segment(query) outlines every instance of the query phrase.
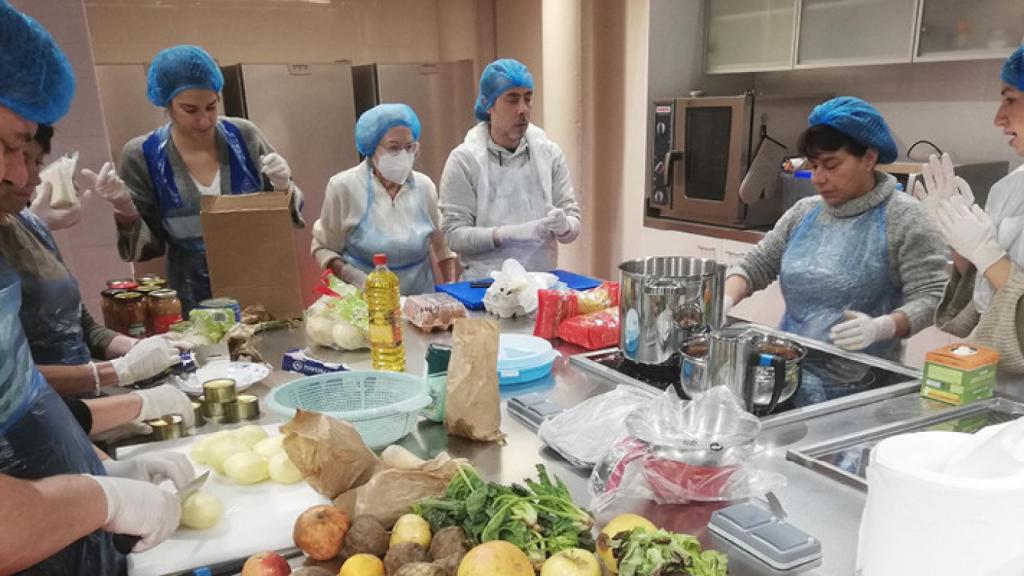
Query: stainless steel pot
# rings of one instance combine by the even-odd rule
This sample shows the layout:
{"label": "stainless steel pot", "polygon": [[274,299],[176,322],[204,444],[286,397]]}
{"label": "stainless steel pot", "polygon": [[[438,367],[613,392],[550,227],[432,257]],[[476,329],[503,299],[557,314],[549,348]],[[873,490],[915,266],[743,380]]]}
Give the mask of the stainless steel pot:
{"label": "stainless steel pot", "polygon": [[620,266],[620,345],[623,355],[631,361],[642,364],[665,364],[680,351],[683,342],[690,337],[722,326],[724,315],[722,306],[725,271],[726,267],[713,260],[683,257],[651,257],[623,262]]}

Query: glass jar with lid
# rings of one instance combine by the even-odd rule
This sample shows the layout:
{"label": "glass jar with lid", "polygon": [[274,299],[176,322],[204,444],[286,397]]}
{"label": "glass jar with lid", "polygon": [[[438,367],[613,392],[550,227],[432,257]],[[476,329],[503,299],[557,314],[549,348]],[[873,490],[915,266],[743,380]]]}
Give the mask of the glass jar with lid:
{"label": "glass jar with lid", "polygon": [[115,315],[121,327],[121,333],[136,338],[142,338],[146,336],[146,308],[144,298],[141,293],[133,291],[125,291],[114,296],[115,306]]}
{"label": "glass jar with lid", "polygon": [[182,309],[181,302],[176,291],[172,289],[159,289],[149,293],[147,298],[148,302],[149,334],[162,334],[167,333],[172,325],[182,320]]}
{"label": "glass jar with lid", "polygon": [[115,295],[125,292],[125,290],[108,288],[101,292],[101,307],[104,325],[110,329],[119,332],[123,332],[117,310],[117,304],[115,299]]}

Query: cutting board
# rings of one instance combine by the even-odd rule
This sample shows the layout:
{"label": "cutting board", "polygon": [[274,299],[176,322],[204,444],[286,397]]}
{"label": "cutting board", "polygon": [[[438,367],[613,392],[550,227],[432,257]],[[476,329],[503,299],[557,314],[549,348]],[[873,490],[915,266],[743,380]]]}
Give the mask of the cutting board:
{"label": "cutting board", "polygon": [[[440,284],[435,287],[437,291],[449,294],[459,300],[470,310],[477,311],[484,310],[483,300],[486,293],[487,287],[472,287],[473,282],[456,282],[458,283]],[[563,270],[558,269],[550,271],[571,289],[580,291],[593,289],[601,285],[603,281]]]}
{"label": "cutting board", "polygon": [[[219,497],[224,507],[224,515],[217,525],[205,530],[195,530],[182,527],[161,544],[145,552],[128,555],[128,571],[130,576],[154,576],[246,557],[259,551],[280,549],[293,546],[292,529],[295,520],[307,507],[328,502],[327,498],[317,493],[305,482],[289,485],[278,484],[268,480],[257,485],[241,486],[214,471],[202,489]],[[118,451],[118,459],[127,459],[146,452],[171,451],[188,455],[193,444],[203,435],[176,440],[125,447]],[[263,426],[270,435],[279,435],[278,425]],[[194,463],[197,475],[209,470],[208,466]],[[174,488],[169,481],[162,486],[173,492]]]}

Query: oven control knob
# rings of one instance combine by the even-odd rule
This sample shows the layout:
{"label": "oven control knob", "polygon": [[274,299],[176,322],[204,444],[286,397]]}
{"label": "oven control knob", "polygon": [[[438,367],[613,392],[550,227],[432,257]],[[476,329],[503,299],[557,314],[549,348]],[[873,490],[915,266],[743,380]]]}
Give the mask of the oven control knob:
{"label": "oven control knob", "polygon": [[656,133],[659,135],[663,135],[666,133],[667,129],[666,123],[662,121],[658,121],[656,125]]}

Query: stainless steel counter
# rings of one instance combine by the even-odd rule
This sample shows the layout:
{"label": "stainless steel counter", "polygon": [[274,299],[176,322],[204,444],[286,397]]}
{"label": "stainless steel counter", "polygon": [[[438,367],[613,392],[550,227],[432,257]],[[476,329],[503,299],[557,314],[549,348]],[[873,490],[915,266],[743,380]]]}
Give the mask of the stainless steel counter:
{"label": "stainless steel counter", "polygon": [[[823,546],[822,564],[806,573],[821,576],[847,576],[854,573],[858,524],[866,496],[861,492],[784,459],[787,450],[888,423],[903,421],[949,407],[909,394],[801,421],[767,427],[758,441],[766,448],[755,461],[766,469],[784,474],[788,484],[775,492],[793,524],[819,538]],[[502,430],[507,434],[507,445],[485,444],[447,436],[442,425],[424,421],[401,444],[423,457],[431,457],[444,450],[455,456],[468,458],[488,479],[508,483],[534,475],[536,463],[542,463],[564,480],[578,502],[585,506],[589,501],[586,473],[572,467],[542,444],[532,431],[509,415],[503,404]],[[723,505],[703,503],[662,507],[647,501],[619,501],[598,516],[599,526],[621,511],[637,512],[670,529],[694,534],[729,555],[731,576],[776,574],[741,551],[710,539],[704,530],[711,513]],[[588,397],[613,389],[615,383],[599,375],[581,370],[564,357],[557,360],[552,375],[514,394],[544,391],[559,405],[572,405]],[[406,337],[407,372],[423,373],[425,349],[430,342],[450,342],[450,332],[427,334],[407,326]],[[306,345],[304,331],[263,333],[259,347],[268,362],[279,368],[284,351]],[[315,352],[323,360],[340,361],[354,369],[370,368],[369,352],[343,353],[320,349]],[[301,376],[276,369],[267,379],[250,390],[262,397],[274,386]],[[503,332],[532,333],[533,320],[502,321]],[[263,407],[263,424],[278,420]],[[217,429],[210,423],[197,432],[204,433]],[[562,353],[575,353],[580,349],[566,348]]]}

